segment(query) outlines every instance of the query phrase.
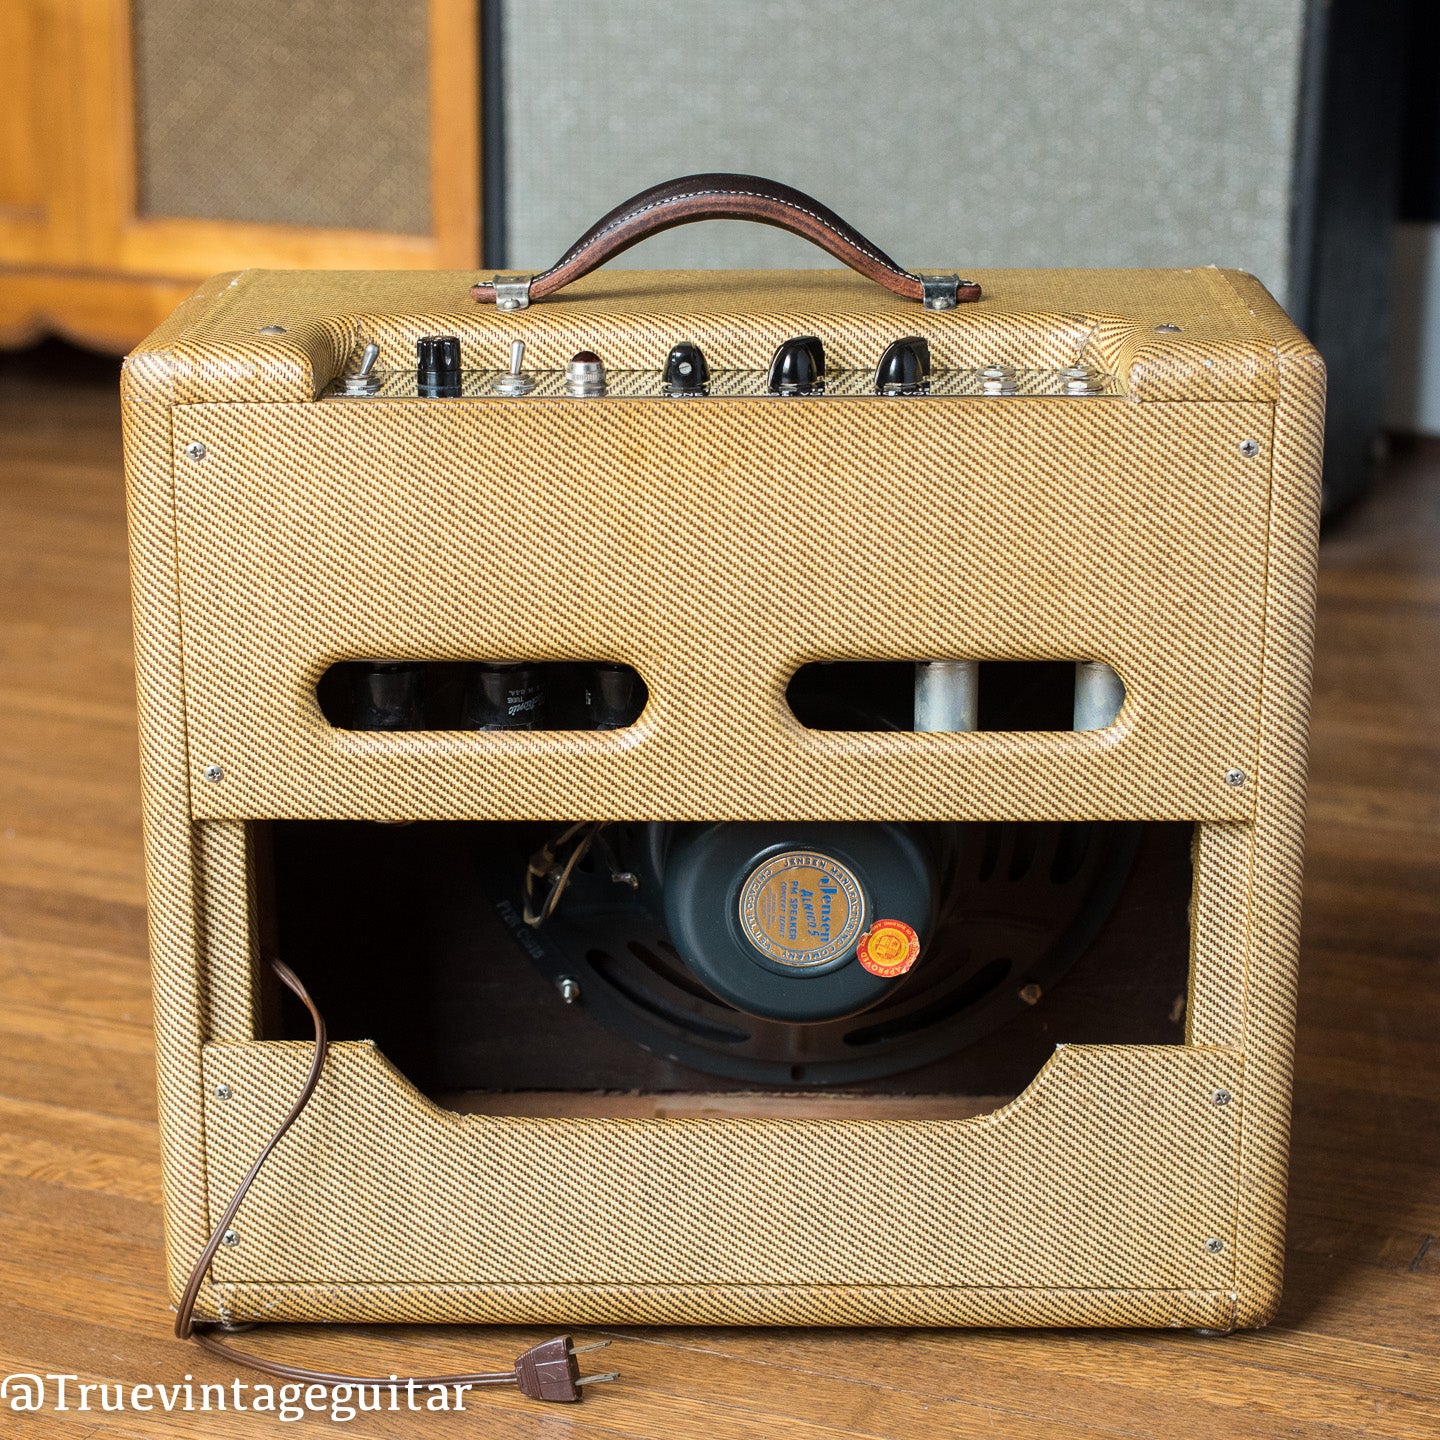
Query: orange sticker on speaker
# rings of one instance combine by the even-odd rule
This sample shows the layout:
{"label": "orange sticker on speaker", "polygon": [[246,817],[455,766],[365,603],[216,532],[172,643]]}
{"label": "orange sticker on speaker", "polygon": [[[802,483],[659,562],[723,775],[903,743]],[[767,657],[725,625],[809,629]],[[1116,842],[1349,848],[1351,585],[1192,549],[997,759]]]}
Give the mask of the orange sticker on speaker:
{"label": "orange sticker on speaker", "polygon": [[891,919],[882,919],[876,921],[859,941],[857,954],[860,964],[871,973],[884,978],[891,978],[905,974],[913,966],[919,955],[920,945],[916,931],[905,922]]}

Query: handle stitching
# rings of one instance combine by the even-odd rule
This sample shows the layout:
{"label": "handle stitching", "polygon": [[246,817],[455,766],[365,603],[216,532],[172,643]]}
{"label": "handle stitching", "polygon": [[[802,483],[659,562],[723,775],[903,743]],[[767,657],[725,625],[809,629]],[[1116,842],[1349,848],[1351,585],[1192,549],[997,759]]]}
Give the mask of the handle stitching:
{"label": "handle stitching", "polygon": [[[693,198],[712,196],[729,196],[743,198],[756,198],[778,204],[816,220],[822,227],[843,243],[859,251],[894,275],[911,280],[918,278],[912,273],[900,269],[864,244],[860,244],[836,229],[823,216],[787,200],[763,193],[728,189],[708,189],[667,197],[626,213],[599,232],[569,256],[569,261],[575,260],[588,249],[598,243],[609,233],[651,210]],[[558,263],[546,275],[558,268]]]}

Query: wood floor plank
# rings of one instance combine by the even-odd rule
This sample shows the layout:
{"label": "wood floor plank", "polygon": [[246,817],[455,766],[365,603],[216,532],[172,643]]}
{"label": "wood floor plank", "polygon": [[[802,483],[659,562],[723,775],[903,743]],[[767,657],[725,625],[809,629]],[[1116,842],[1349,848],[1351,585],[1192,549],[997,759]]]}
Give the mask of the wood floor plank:
{"label": "wood floor plank", "polygon": [[147,968],[143,962],[144,936],[106,926],[90,946],[80,934],[52,939],[24,938],[14,933],[0,937],[0,992],[20,1006],[47,1008],[51,1013],[85,1015],[147,1027],[152,1023],[152,1001]]}
{"label": "wood floor plank", "polygon": [[[1126,1416],[1126,1433],[1163,1436],[1217,1434],[1248,1437],[1291,1435],[1310,1422],[1327,1424],[1337,1434],[1427,1435],[1440,1407],[1434,1395],[1287,1368],[1282,1386],[1274,1367],[1243,1363],[1241,1356],[1255,1336],[1235,1336],[1219,1342],[1196,1339],[1185,1349],[1138,1344],[1126,1334],[866,1331],[852,1334],[775,1336],[765,1363],[778,1372],[767,1388],[798,1388],[786,1372],[800,1376],[799,1388],[826,1397],[852,1378],[857,1349],[882,1387],[889,1379],[934,1401],[976,1405],[1005,1421],[1004,1434],[1021,1418],[1060,1433],[1114,1426],[1117,1416]],[[666,1332],[650,1339],[667,1357],[646,1364],[647,1383],[705,1395],[707,1386],[740,1384],[727,1368],[715,1374],[717,1348],[734,1367],[749,1364],[755,1331],[715,1340],[709,1332],[690,1344],[686,1332]],[[690,1352],[690,1360],[676,1365],[667,1356],[677,1346]],[[1271,1404],[1254,1403],[1274,1391]]]}

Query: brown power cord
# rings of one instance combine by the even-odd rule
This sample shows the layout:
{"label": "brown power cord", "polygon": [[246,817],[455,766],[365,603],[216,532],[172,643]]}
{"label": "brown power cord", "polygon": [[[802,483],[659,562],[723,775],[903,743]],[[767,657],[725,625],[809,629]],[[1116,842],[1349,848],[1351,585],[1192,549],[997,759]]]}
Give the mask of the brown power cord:
{"label": "brown power cord", "polygon": [[319,1083],[329,1046],[326,1022],[300,979],[284,962],[272,958],[271,965],[279,979],[304,1005],[314,1025],[314,1045],[308,1074],[299,1095],[238,1186],[192,1270],[177,1311],[175,1333],[178,1339],[193,1339],[200,1347],[229,1361],[283,1379],[326,1385],[385,1386],[396,1384],[417,1387],[515,1385],[530,1398],[571,1403],[583,1399],[583,1386],[619,1378],[616,1373],[581,1376],[574,1356],[609,1345],[609,1340],[575,1348],[568,1335],[555,1338],[522,1353],[511,1371],[463,1373],[418,1377],[395,1376],[369,1377],[322,1372],[292,1366],[248,1354],[216,1339],[211,1327],[196,1323],[192,1315],[205,1277],[248,1192],[274,1150],[308,1104]]}

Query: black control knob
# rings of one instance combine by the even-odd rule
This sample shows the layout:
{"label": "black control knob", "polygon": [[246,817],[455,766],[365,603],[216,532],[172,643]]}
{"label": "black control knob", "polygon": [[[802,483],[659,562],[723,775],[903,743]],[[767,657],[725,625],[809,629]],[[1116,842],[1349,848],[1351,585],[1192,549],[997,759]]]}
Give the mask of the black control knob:
{"label": "black control knob", "polygon": [[825,360],[823,343],[817,336],[805,336],[790,339],[782,343],[773,356],[769,369],[767,387],[771,394],[787,396],[818,394],[824,390]]}
{"label": "black control knob", "polygon": [[686,341],[677,344],[671,349],[665,364],[662,387],[665,394],[676,397],[707,395],[709,375],[708,365],[702,351],[693,343]]}
{"label": "black control knob", "polygon": [[924,337],[912,336],[896,340],[885,351],[878,365],[875,380],[875,393],[883,395],[919,395],[928,393],[931,365],[928,342]]}
{"label": "black control knob", "polygon": [[461,395],[461,360],[460,339],[455,336],[423,336],[417,342],[417,393],[424,398],[453,398]]}

